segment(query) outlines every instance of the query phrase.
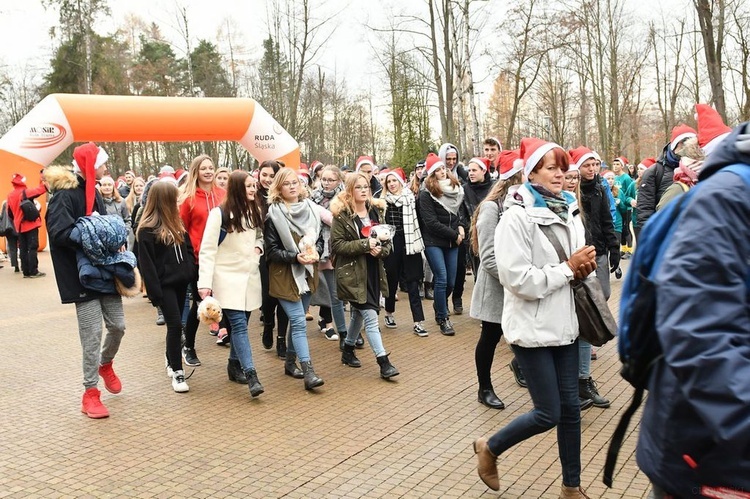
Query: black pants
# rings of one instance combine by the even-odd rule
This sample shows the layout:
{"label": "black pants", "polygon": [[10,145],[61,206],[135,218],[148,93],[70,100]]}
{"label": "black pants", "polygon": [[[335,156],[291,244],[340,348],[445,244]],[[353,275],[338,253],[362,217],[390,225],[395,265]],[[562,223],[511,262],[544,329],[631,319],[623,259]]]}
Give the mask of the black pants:
{"label": "black pants", "polygon": [[631,247],[633,241],[630,227],[631,219],[632,212],[628,210],[622,218],[622,224],[621,245]]}
{"label": "black pants", "polygon": [[34,275],[38,273],[38,256],[37,254],[39,246],[39,229],[37,228],[19,234],[19,240],[21,267],[24,276]]}
{"label": "black pants", "polygon": [[451,296],[455,308],[456,305],[463,306],[462,298],[466,278],[467,258],[466,244],[462,243],[458,248],[457,265],[455,282]]}
{"label": "black pants", "polygon": [[18,250],[19,240],[16,234],[6,236],[6,251],[9,256],[12,267],[19,268],[19,248]]}
{"label": "black pants", "polygon": [[478,340],[475,351],[475,360],[478,380],[480,388],[491,386],[491,379],[490,375],[496,348],[503,334],[501,324],[492,322],[482,321],[482,327],[479,340]]}
{"label": "black pants", "polygon": [[388,295],[385,299],[385,310],[389,313],[395,312],[395,299],[400,280],[405,280],[413,322],[420,322],[424,320],[424,314],[421,299],[419,295],[419,284],[422,279],[422,254],[406,255],[405,241],[403,235],[400,237],[395,237],[393,241],[393,250],[384,263],[388,284]]}
{"label": "black pants", "polygon": [[179,287],[162,287],[163,296],[161,305],[161,309],[166,323],[166,356],[170,366],[175,371],[183,369],[181,353],[182,311],[184,307],[187,285]]}
{"label": "black pants", "polygon": [[[277,299],[269,295],[269,278],[268,269],[264,254],[261,258],[259,269],[261,276],[262,298],[262,303],[261,310],[263,317],[264,329],[273,329],[278,323],[277,336],[286,337],[286,333],[288,329],[289,319]],[[276,321],[274,320],[275,315]]]}

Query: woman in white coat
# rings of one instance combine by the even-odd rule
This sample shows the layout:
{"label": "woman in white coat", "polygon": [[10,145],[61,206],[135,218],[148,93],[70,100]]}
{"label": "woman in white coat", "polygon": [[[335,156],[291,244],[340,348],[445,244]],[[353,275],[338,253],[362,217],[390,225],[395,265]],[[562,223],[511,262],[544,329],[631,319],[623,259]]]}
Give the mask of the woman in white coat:
{"label": "woman in white coat", "polygon": [[[528,181],[506,199],[504,212],[495,234],[495,253],[503,257],[496,260],[498,277],[505,290],[502,320],[502,329],[525,375],[534,409],[518,417],[488,439],[479,437],[473,444],[478,457],[478,473],[485,484],[494,490],[500,488],[496,462],[498,456],[523,440],[557,427],[558,448],[562,467],[562,481],[561,498],[587,498],[580,486],[580,408],[578,394],[578,324],[570,281],[584,277],[595,270],[595,249],[585,245],[584,231],[574,197],[563,193],[564,174],[569,165],[568,155],[559,145],[536,139],[522,139],[521,154]],[[558,239],[569,259],[561,263],[550,238]]]}
{"label": "woman in white coat", "polygon": [[259,265],[263,251],[262,220],[255,196],[257,190],[256,180],[244,171],[235,171],[229,175],[226,198],[220,206],[211,210],[208,217],[199,254],[198,292],[202,300],[211,294],[219,301],[231,327],[230,355],[227,368],[229,380],[248,384],[251,396],[256,397],[264,391],[254,366],[248,334],[248,321],[251,311],[261,307],[262,295]]}

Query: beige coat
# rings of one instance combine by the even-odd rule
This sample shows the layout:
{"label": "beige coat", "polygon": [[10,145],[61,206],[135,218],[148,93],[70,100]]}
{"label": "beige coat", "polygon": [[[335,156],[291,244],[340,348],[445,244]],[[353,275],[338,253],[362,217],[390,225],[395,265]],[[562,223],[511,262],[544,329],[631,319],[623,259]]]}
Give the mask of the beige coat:
{"label": "beige coat", "polygon": [[248,228],[242,232],[229,232],[219,245],[219,237],[221,226],[221,208],[214,208],[209,213],[199,254],[199,269],[198,288],[209,288],[224,309],[247,311],[259,309],[262,302],[261,279],[259,269],[260,256],[256,248],[262,253],[264,248],[261,229]]}

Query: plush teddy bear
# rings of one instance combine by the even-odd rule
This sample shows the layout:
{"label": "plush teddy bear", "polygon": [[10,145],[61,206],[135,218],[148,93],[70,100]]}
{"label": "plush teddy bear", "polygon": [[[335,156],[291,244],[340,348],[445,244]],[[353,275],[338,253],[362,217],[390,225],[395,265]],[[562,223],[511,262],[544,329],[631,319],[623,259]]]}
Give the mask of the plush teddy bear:
{"label": "plush teddy bear", "polygon": [[362,232],[365,237],[368,237],[376,240],[378,245],[382,245],[384,243],[393,239],[396,231],[396,226],[385,224],[375,224],[363,228]]}
{"label": "plush teddy bear", "polygon": [[318,253],[316,249],[316,242],[314,238],[310,235],[304,235],[300,240],[298,245],[300,250],[300,253],[304,255],[309,259],[311,258],[315,260],[319,259]]}
{"label": "plush teddy bear", "polygon": [[200,303],[197,310],[198,318],[202,323],[207,324],[219,323],[222,319],[223,315],[222,309],[217,299],[211,296],[206,296]]}

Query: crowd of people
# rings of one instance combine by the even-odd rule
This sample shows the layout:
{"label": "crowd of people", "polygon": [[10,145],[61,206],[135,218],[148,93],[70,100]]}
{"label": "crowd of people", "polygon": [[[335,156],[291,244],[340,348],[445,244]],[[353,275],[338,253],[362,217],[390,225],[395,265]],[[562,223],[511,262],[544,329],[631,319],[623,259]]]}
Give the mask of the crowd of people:
{"label": "crowd of people", "polygon": [[[324,386],[323,369],[314,370],[306,331],[317,307],[319,332],[339,344],[342,364],[356,369],[363,366],[355,351],[369,344],[384,380],[400,375],[385,346],[381,328],[398,328],[395,317],[399,287],[408,297],[414,335],[426,338],[434,327],[426,320],[423,300],[432,301],[434,324],[445,337],[459,334],[449,318],[464,313],[464,284],[467,274],[475,277],[469,315],[481,322],[475,353],[478,402],[498,411],[506,406],[492,386],[491,373],[495,351],[503,335],[514,356],[509,366],[518,385],[528,389],[534,407],[489,437],[475,440],[479,476],[490,489],[500,489],[496,458],[519,442],[556,427],[562,470],[561,498],[588,497],[580,485],[581,409],[610,407],[610,401],[600,393],[590,370],[597,351],[580,338],[570,282],[595,273],[607,299],[610,294],[610,276],[621,277],[620,263],[631,256],[642,227],[657,210],[695,185],[707,156],[726,133],[709,109],[700,108],[697,132],[684,124],[676,127],[660,155],[634,164],[621,155],[606,166],[597,152],[585,146],[570,149],[536,138],[523,138],[518,150],[504,150],[496,137],[483,141],[483,156],[462,161],[459,149],[448,142],[413,167],[409,175],[401,168],[379,167],[371,156],[360,156],[352,168],[314,162],[294,170],[279,161],[267,160],[251,171],[217,168],[211,156],[200,155],[183,171],[165,165],[158,174],[143,179],[130,170],[117,180],[107,174],[107,152],[90,142],[74,150],[74,167],[47,167],[37,187],[28,188],[24,177],[15,174],[6,207],[16,230],[6,238],[12,265],[26,277],[40,277],[36,256],[41,218],[29,220],[20,203],[50,193],[46,222],[55,275],[62,302],[75,304],[83,352],[84,392],[81,409],[92,419],[110,415],[100,398],[99,376],[109,392],[118,393],[123,387],[112,366],[126,327],[120,286],[92,289],[80,276],[80,218],[95,214],[115,216],[126,232],[104,260],[119,265],[136,259],[144,293],[156,309],[156,324],[166,325],[165,368],[175,393],[189,392],[184,366],[201,366],[195,343],[202,303],[212,296],[222,307],[223,317],[210,327],[219,344],[229,345],[227,379],[247,385],[252,398],[264,393],[253,359],[248,323],[251,311],[261,310],[261,344],[284,361],[284,374],[302,381],[306,391]],[[671,490],[654,470],[649,476],[662,492]],[[554,241],[562,246],[568,261],[559,260]]]}

